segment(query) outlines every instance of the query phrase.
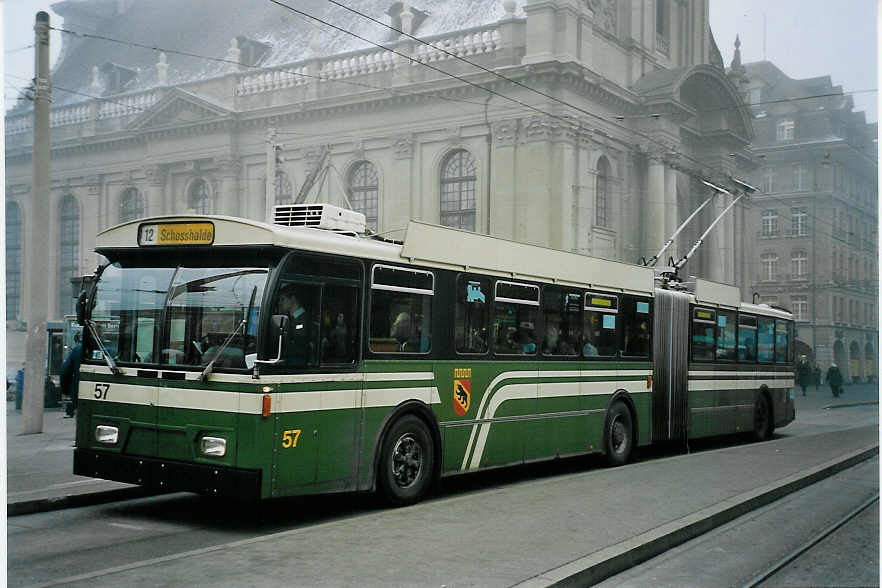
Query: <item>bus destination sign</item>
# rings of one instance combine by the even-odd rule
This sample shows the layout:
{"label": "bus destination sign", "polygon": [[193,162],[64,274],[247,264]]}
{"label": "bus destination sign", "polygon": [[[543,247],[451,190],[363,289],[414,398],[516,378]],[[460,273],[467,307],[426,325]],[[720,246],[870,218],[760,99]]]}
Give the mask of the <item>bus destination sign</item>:
{"label": "bus destination sign", "polygon": [[214,225],[210,222],[197,222],[193,223],[168,223],[144,224],[139,227],[138,240],[139,246],[163,246],[186,245],[211,245],[214,240]]}

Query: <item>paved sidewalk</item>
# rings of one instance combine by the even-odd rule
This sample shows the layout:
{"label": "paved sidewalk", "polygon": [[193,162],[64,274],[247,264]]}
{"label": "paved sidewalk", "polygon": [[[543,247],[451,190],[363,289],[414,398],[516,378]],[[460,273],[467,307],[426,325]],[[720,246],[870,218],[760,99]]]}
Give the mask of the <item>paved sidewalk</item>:
{"label": "paved sidewalk", "polygon": [[143,490],[131,485],[72,475],[73,447],[75,435],[75,423],[73,418],[64,418],[64,409],[46,409],[44,413],[43,433],[23,435],[21,411],[15,410],[14,401],[8,401],[6,410],[7,440],[7,498],[8,516],[103,502],[118,499],[143,495]]}
{"label": "paved sidewalk", "polygon": [[[21,412],[14,409],[14,401],[7,403],[7,431],[8,515],[11,516],[146,495],[144,489],[126,484],[72,475],[72,457],[75,424],[74,419],[64,418],[63,409],[47,409],[44,414],[43,434],[22,435]],[[832,408],[874,403],[878,403],[878,384],[859,384],[846,386],[843,396],[834,399],[827,386],[821,386],[820,391],[811,386],[805,398],[797,388],[797,423],[800,416]]]}

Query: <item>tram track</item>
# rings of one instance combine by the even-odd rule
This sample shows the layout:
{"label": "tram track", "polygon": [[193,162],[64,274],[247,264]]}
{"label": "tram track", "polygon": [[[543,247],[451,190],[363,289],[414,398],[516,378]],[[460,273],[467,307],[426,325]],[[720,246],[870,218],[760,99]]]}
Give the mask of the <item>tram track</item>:
{"label": "tram track", "polygon": [[790,564],[805,554],[813,547],[853,520],[866,510],[879,501],[879,493],[876,491],[875,495],[865,500],[852,510],[814,535],[801,545],[743,584],[741,588],[752,588],[762,585],[765,581],[769,580]]}

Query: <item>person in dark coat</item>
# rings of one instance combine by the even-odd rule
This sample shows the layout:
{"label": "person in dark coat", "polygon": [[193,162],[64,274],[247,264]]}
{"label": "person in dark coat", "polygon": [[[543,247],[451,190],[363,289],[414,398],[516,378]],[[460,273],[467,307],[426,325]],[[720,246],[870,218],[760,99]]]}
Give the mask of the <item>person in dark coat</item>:
{"label": "person in dark coat", "polygon": [[812,383],[813,377],[811,367],[805,355],[801,355],[796,370],[796,377],[797,383],[802,389],[802,395],[807,396],[807,387]]}
{"label": "person in dark coat", "polygon": [[831,391],[834,397],[838,397],[841,393],[841,388],[843,381],[843,377],[841,371],[835,363],[832,363],[826,373],[825,378],[831,389]]}
{"label": "person in dark coat", "polygon": [[74,417],[77,405],[80,371],[80,366],[82,358],[82,346],[80,334],[76,332],[74,340],[75,344],[61,366],[61,375],[60,380],[62,395],[66,394],[70,396],[70,402],[66,409],[66,417]]}
{"label": "person in dark coat", "polygon": [[821,377],[822,373],[820,367],[816,364],[813,371],[814,383],[816,390],[818,390],[821,384]]}

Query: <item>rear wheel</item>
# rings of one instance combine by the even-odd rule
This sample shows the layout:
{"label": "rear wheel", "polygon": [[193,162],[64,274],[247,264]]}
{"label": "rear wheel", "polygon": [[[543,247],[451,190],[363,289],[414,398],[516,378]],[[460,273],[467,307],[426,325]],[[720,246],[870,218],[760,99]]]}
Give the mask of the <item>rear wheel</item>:
{"label": "rear wheel", "polygon": [[422,499],[429,491],[433,477],[434,465],[434,448],[430,432],[422,420],[413,415],[406,415],[397,421],[389,430],[382,445],[380,456],[378,485],[386,500],[395,505],[405,505],[414,503]]}
{"label": "rear wheel", "polygon": [[605,435],[605,454],[607,463],[612,466],[624,465],[629,459],[633,445],[633,424],[630,412],[623,402],[616,402],[610,409],[607,416]]}
{"label": "rear wheel", "polygon": [[757,441],[766,441],[772,437],[774,426],[772,420],[772,414],[771,407],[765,394],[760,393],[755,401],[754,422],[754,435]]}

